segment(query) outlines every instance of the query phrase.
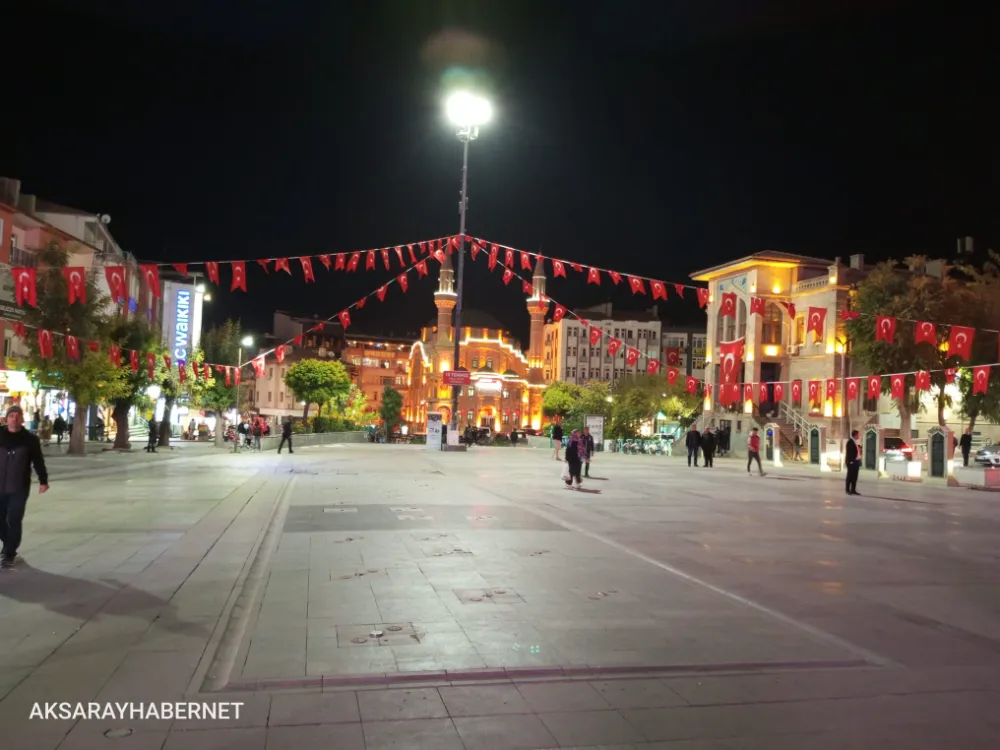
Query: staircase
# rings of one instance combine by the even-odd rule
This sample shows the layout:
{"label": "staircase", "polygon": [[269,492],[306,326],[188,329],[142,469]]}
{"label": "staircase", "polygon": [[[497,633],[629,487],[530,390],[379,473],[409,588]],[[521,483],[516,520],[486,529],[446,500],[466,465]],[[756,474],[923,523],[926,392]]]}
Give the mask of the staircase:
{"label": "staircase", "polygon": [[[783,455],[788,456],[794,455],[795,448],[794,443],[794,433],[803,433],[810,421],[805,416],[784,402],[778,404],[779,409],[777,416],[769,416],[761,413],[758,406],[754,406],[753,418],[756,425],[763,432],[767,424],[772,423],[778,425],[779,433],[780,447]],[[805,446],[805,438],[802,445]]]}

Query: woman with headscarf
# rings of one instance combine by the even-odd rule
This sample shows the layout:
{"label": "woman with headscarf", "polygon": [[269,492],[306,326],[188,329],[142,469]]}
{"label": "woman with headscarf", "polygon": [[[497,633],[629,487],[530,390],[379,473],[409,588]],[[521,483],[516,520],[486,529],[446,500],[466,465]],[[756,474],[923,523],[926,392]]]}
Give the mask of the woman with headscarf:
{"label": "woman with headscarf", "polygon": [[569,477],[564,480],[567,486],[572,488],[574,481],[578,490],[582,484],[581,471],[583,463],[589,458],[586,442],[581,439],[579,430],[574,430],[571,435],[566,449],[565,458],[568,468]]}

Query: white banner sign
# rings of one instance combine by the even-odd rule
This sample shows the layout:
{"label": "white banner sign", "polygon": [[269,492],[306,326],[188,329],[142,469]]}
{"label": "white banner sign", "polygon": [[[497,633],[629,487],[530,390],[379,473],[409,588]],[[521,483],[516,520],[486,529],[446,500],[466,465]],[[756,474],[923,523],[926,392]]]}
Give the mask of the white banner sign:
{"label": "white banner sign", "polygon": [[595,450],[603,450],[603,446],[604,416],[600,415],[585,415],[585,427],[589,429],[595,445]]}
{"label": "white banner sign", "polygon": [[431,451],[440,451],[442,447],[442,437],[443,417],[441,412],[429,412],[427,415],[427,426],[426,441],[427,449]]}

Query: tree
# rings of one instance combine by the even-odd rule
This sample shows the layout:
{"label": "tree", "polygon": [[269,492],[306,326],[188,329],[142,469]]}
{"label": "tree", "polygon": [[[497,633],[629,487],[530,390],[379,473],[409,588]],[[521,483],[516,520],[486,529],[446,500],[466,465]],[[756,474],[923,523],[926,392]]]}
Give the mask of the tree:
{"label": "tree", "polygon": [[164,402],[163,415],[159,425],[158,446],[169,447],[171,436],[171,420],[172,410],[175,405],[197,406],[204,393],[211,385],[213,378],[204,379],[200,370],[198,378],[194,377],[191,371],[192,364],[202,367],[205,360],[203,351],[199,348],[189,353],[189,359],[185,362],[186,374],[184,382],[180,380],[177,362],[171,361],[171,367],[167,369],[164,356],[168,354],[164,348],[158,355],[154,381],[159,384]]}
{"label": "tree", "polygon": [[[973,299],[971,317],[963,320],[963,324],[981,329],[1000,330],[1000,257],[991,249],[982,269],[961,265],[957,270],[967,285],[968,292]],[[961,412],[969,421],[969,430],[974,428],[977,418],[982,417],[993,422],[1000,422],[1000,368],[992,366],[986,394],[973,394],[973,384],[971,374],[968,370],[961,371],[957,383],[961,398]],[[996,337],[987,331],[979,330],[974,340],[972,362],[984,364],[996,362]]]}
{"label": "tree", "polygon": [[[62,270],[70,263],[70,253],[56,242],[38,251],[37,297],[38,307],[24,307],[24,324],[30,328],[47,330],[53,333],[53,352],[50,358],[41,357],[36,332],[32,330],[25,341],[29,352],[21,365],[42,383],[65,390],[76,405],[76,414],[68,451],[71,455],[83,455],[87,410],[93,405],[115,399],[128,389],[122,378],[122,369],[114,366],[108,357],[112,319],[105,311],[109,305],[109,299],[98,287],[93,272],[87,274],[85,285],[86,302],[69,303],[67,282]],[[79,342],[80,360],[69,359],[65,340],[62,334],[74,335]],[[89,342],[96,342],[99,351],[90,351]]]}
{"label": "tree", "polygon": [[391,433],[393,427],[399,423],[401,417],[403,398],[401,393],[390,386],[386,385],[383,391],[382,404],[379,411],[379,414],[383,422],[383,426],[387,435]]}
{"label": "tree", "polygon": [[[143,366],[134,374],[130,362],[126,354],[120,368],[121,391],[111,399],[112,415],[116,425],[116,435],[113,447],[119,450],[128,449],[130,445],[129,414],[132,408],[147,401],[146,390],[149,385],[148,372]],[[137,316],[126,318],[120,318],[111,325],[110,338],[125,352],[129,350],[144,352],[158,348],[160,342],[157,334],[145,320]]]}
{"label": "tree", "polygon": [[[205,361],[213,365],[238,366],[241,332],[240,322],[230,319],[221,325],[211,328],[202,335],[200,342]],[[223,433],[222,414],[236,406],[237,390],[235,378],[231,373],[227,386],[225,373],[213,372],[210,380],[196,396],[198,407],[214,411],[216,415],[215,430],[215,444],[220,447],[224,444]]]}
{"label": "tree", "polygon": [[340,395],[345,395],[349,392],[351,383],[349,375],[341,362],[337,361],[313,359],[303,359],[288,368],[284,378],[285,385],[295,394],[296,398],[304,402],[303,419],[308,418],[309,406],[314,403],[324,404]]}
{"label": "tree", "polygon": [[547,387],[543,393],[542,410],[544,415],[550,417],[557,416],[564,419],[570,413],[581,394],[580,386],[559,381],[555,381]]}
{"label": "tree", "polygon": [[359,427],[371,425],[376,422],[376,414],[369,404],[364,392],[352,383],[347,393],[330,400],[326,405],[328,410],[336,414],[346,422]]}

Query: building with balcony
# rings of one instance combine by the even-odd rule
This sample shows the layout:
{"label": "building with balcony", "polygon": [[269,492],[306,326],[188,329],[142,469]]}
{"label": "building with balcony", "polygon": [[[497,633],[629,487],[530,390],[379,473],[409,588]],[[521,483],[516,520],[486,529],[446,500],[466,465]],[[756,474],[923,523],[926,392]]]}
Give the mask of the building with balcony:
{"label": "building with balcony", "polygon": [[[452,387],[444,385],[442,373],[455,369],[469,372],[471,384],[461,389],[458,407],[458,425],[488,427],[499,432],[507,432],[516,427],[540,427],[542,392],[545,386],[542,372],[544,321],[547,305],[544,298],[545,276],[541,261],[534,267],[532,295],[525,301],[531,322],[529,347],[527,354],[504,327],[489,314],[472,309],[463,310],[462,329],[456,333],[452,321],[452,314],[457,300],[451,258],[446,257],[440,268],[439,285],[434,297],[438,312],[437,319],[422,327],[419,339],[410,345],[407,386],[404,403],[404,417],[413,432],[425,431],[428,412],[441,412],[446,425],[452,421]],[[453,363],[455,335],[459,336],[460,362]]]}
{"label": "building with balcony", "polygon": [[672,367],[678,369],[684,376],[691,376],[703,381],[705,372],[705,361],[707,349],[707,334],[704,327],[667,325],[661,334],[663,347],[661,359],[665,367]]}
{"label": "building with balcony", "polygon": [[345,337],[341,358],[350,375],[352,381],[364,395],[369,409],[376,412],[381,409],[384,390],[386,386],[390,386],[403,395],[405,404],[408,387],[407,371],[413,339],[408,337],[388,337],[351,333]]}

